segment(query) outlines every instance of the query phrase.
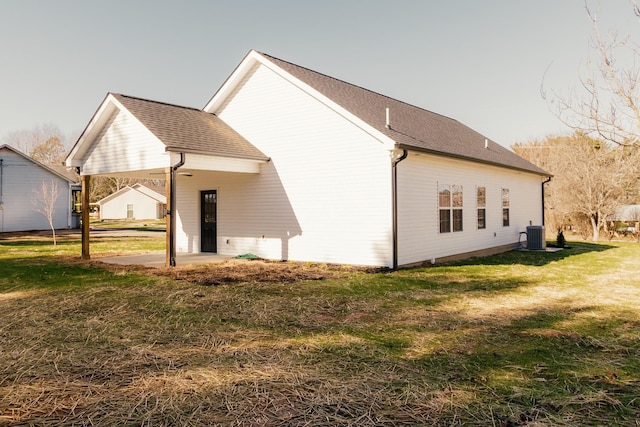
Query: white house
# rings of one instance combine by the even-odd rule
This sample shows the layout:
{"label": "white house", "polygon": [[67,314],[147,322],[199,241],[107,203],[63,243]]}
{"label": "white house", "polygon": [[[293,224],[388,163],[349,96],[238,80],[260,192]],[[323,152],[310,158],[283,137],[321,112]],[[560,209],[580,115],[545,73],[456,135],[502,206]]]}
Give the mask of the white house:
{"label": "white house", "polygon": [[98,201],[100,215],[100,219],[159,219],[164,218],[166,209],[166,196],[163,187],[153,187],[139,183],[137,183],[131,186],[127,186]]}
{"label": "white house", "polygon": [[632,222],[640,222],[640,205],[622,205],[617,208],[614,214],[611,219],[615,221]]}
{"label": "white house", "polygon": [[0,145],[0,232],[42,230],[51,228],[47,217],[39,211],[48,211],[44,204],[46,198],[53,194],[50,189],[57,189],[57,196],[52,201],[53,224],[56,229],[69,228],[80,226],[74,220],[73,203],[74,192],[79,191],[76,177],[71,173],[67,172],[65,168],[42,164],[16,149],[8,145]]}
{"label": "white house", "polygon": [[79,167],[81,175],[119,175],[146,178],[166,173],[170,193],[167,264],[174,265],[176,252],[213,252],[229,255],[252,253],[268,259],[296,260],[392,267],[512,249],[527,226],[543,224],[543,182],[549,174],[512,152],[453,119],[414,106],[256,51],[251,50],[202,110],[182,107],[109,93],[66,159],[67,166]]}

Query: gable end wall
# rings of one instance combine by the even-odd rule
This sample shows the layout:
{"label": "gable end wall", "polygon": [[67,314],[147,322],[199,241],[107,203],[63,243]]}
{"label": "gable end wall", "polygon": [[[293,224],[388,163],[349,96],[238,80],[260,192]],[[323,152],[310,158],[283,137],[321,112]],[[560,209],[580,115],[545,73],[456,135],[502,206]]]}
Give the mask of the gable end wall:
{"label": "gable end wall", "polygon": [[82,174],[89,175],[118,172],[125,172],[159,168],[163,168],[169,165],[170,160],[168,155],[165,151],[165,146],[147,129],[137,120],[129,114],[117,110],[103,128],[92,145],[82,169]]}
{"label": "gable end wall", "polygon": [[192,224],[199,224],[199,190],[218,189],[218,253],[233,255],[250,252],[266,258],[371,265],[392,265],[391,226],[390,160],[388,151],[380,143],[329,108],[261,64],[250,73],[216,114],[272,160],[261,167],[260,174],[246,175],[213,174],[199,182],[195,178],[177,195],[181,210],[178,214],[185,234],[177,240],[183,251],[199,251],[199,230],[187,228]]}

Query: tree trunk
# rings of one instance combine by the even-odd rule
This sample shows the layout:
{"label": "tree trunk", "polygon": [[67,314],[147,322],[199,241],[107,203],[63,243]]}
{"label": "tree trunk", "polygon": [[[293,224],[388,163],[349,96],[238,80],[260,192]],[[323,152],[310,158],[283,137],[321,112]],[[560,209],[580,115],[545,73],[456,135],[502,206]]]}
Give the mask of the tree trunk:
{"label": "tree trunk", "polygon": [[57,246],[57,242],[55,229],[56,228],[52,227],[52,231],[53,241],[54,246]]}
{"label": "tree trunk", "polygon": [[599,239],[599,235],[600,225],[598,221],[597,215],[593,215],[590,217],[593,233],[592,240],[596,243]]}

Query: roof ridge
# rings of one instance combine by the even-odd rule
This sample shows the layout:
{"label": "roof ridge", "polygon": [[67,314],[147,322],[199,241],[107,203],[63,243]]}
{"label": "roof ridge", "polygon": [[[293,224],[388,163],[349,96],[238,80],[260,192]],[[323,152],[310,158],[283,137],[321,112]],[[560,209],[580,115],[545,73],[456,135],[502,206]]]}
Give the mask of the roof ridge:
{"label": "roof ridge", "polygon": [[370,93],[410,107],[418,109],[428,113],[436,115],[456,122],[462,124],[459,120],[427,109],[392,97],[361,86],[314,70],[274,56],[257,50],[256,52],[268,58],[274,59],[313,73],[324,77],[365,91]]}
{"label": "roof ridge", "polygon": [[110,91],[111,95],[118,96],[134,100],[137,100],[162,105],[179,108],[196,111],[203,112],[203,113],[215,115],[215,114],[204,111],[204,110],[192,107],[181,105],[160,101],[153,100],[145,98],[134,96],[119,93],[111,92]]}

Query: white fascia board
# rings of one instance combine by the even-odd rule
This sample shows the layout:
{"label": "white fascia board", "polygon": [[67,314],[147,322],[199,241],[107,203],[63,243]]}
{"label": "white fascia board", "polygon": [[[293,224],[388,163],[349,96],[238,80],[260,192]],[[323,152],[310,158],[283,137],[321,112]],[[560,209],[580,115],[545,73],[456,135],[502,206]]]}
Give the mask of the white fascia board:
{"label": "white fascia board", "polygon": [[251,69],[257,61],[260,61],[261,55],[254,50],[251,50],[234,70],[212,97],[202,111],[215,114],[219,108]]}
{"label": "white fascia board", "polygon": [[72,148],[65,160],[65,165],[68,167],[81,167],[83,163],[83,157],[96,134],[100,131],[102,127],[114,111],[114,106],[112,102],[114,99],[111,93],[108,93],[92,117],[81,135]]}
{"label": "white fascia board", "polygon": [[141,127],[143,127],[151,138],[163,145],[166,145],[150,130],[141,122],[139,121],[137,117],[133,114],[113,96],[111,96],[113,104],[122,112],[139,123]]}
{"label": "white fascia board", "polygon": [[132,186],[132,188],[145,196],[160,202],[166,203],[166,196],[157,192],[142,184],[137,183]]}
{"label": "white fascia board", "polygon": [[150,137],[163,144],[160,140],[123,105],[110,93],[109,93],[96,112],[87,126],[85,130],[78,140],[65,160],[66,167],[82,167],[85,159],[84,157],[95,138],[101,131],[103,127],[113,114],[117,110],[124,113],[139,123],[148,133]]}
{"label": "white fascia board", "polygon": [[103,198],[96,202],[96,203],[100,205],[109,201],[131,190],[135,190],[133,188],[129,186],[125,186],[119,190]]}
{"label": "white fascia board", "polygon": [[361,119],[333,101],[320,92],[314,89],[275,64],[255,50],[251,50],[248,54],[216,93],[205,107],[204,111],[215,114],[220,106],[224,103],[226,99],[234,90],[239,83],[252,68],[257,63],[262,64],[304,92],[308,94],[370,135],[386,146],[388,150],[393,150],[396,146],[396,142],[392,139],[377,130]]}

